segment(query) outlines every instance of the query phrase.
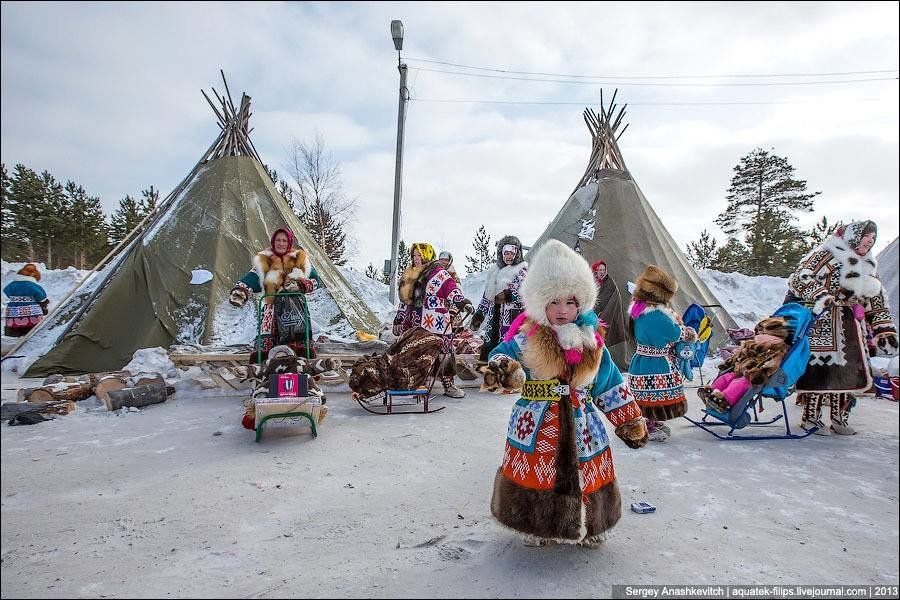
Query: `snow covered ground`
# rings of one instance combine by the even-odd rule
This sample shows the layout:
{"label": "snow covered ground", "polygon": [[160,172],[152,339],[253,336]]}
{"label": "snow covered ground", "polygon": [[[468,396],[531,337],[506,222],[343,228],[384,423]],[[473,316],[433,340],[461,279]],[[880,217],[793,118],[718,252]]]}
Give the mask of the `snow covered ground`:
{"label": "snow covered ground", "polygon": [[[794,441],[721,442],[682,419],[674,421],[672,439],[632,451],[612,436],[615,464],[625,511],[604,546],[596,550],[565,546],[529,548],[490,519],[489,504],[493,474],[500,461],[512,397],[470,392],[464,400],[447,400],[445,411],[428,415],[375,416],[365,412],[344,393],[329,393],[330,412],[314,440],[305,428],[267,432],[259,444],[238,424],[243,410],[241,395],[202,389],[184,380],[170,401],[135,412],[107,413],[91,399],[81,402],[76,413],[34,426],[2,427],[2,597],[92,597],[608,597],[613,584],[749,584],[898,584],[898,404],[864,396],[852,419],[861,432],[853,437],[812,437]],[[627,508],[640,499],[658,506],[656,514],[638,515]],[[27,381],[3,379],[3,399]],[[792,424],[799,420],[799,407],[789,406]],[[699,404],[691,389],[692,414]]]}
{"label": "snow covered ground", "polygon": [[[751,442],[722,442],[679,418],[669,441],[632,451],[611,436],[624,512],[606,544],[598,550],[569,547],[529,548],[490,519],[491,480],[501,458],[512,396],[487,395],[470,388],[464,400],[446,400],[447,409],[436,414],[381,417],[368,414],[339,389],[329,392],[329,414],[313,440],[307,428],[267,431],[259,445],[239,423],[246,394],[201,388],[197,366],[175,378],[176,394],[163,404],[136,411],[107,412],[94,397],[78,403],[75,413],[33,426],[0,426],[2,495],[2,597],[606,597],[615,583],[898,584],[898,536],[898,404],[864,395],[851,420],[859,435]],[[780,304],[783,283],[709,271],[700,274],[741,324],[751,324]],[[385,322],[392,317],[385,286],[351,270],[344,273]],[[130,368],[179,375],[160,349],[140,351]],[[3,373],[2,399],[13,400],[17,388],[36,383]],[[467,295],[476,302],[483,287],[483,273],[462,281]],[[659,507],[655,514],[637,515],[627,508],[642,499]],[[335,328],[329,309],[315,302],[314,318]],[[694,380],[688,390],[693,416],[699,413]],[[792,426],[799,422],[799,408],[788,406]],[[703,377],[714,372],[709,360]]]}

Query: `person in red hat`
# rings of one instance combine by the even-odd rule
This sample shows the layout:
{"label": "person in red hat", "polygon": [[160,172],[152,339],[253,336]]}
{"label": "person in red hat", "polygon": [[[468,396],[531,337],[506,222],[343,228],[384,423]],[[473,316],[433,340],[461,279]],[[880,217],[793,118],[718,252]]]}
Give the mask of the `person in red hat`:
{"label": "person in red hat", "polygon": [[609,275],[607,264],[603,259],[594,262],[591,266],[598,293],[594,311],[607,328],[605,340],[608,349],[619,370],[627,371],[628,365],[628,358],[625,317],[622,300],[618,287]]}
{"label": "person in red hat", "polygon": [[[310,321],[308,307],[305,301],[300,302],[304,325],[308,330],[290,340],[280,340],[276,316],[276,295],[280,292],[295,292],[312,293],[321,283],[321,279],[313,267],[305,250],[301,248],[294,248],[294,235],[287,227],[281,227],[274,232],[270,241],[270,247],[259,252],[253,257],[253,269],[245,274],[231,290],[229,301],[233,306],[241,308],[253,294],[264,292],[274,295],[266,298],[263,309],[261,334],[258,340],[264,357],[278,343],[284,343],[290,346],[299,356],[314,357],[315,353],[311,341]],[[256,357],[256,352],[251,356]]]}
{"label": "person in red hat", "polygon": [[3,288],[3,292],[9,299],[9,303],[6,308],[4,330],[4,335],[14,337],[24,336],[38,324],[48,312],[49,301],[46,292],[38,283],[42,275],[34,263],[26,263],[17,273],[12,280]]}

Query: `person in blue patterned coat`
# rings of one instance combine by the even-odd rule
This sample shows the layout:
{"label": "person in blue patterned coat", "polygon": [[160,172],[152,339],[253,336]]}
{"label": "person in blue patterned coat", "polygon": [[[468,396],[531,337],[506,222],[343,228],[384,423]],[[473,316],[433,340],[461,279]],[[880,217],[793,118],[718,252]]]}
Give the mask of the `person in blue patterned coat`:
{"label": "person in blue patterned coat", "polygon": [[637,281],[629,309],[631,319],[630,324],[636,344],[636,350],[631,360],[629,370],[629,386],[648,423],[651,441],[664,441],[672,433],[663,422],[685,415],[687,408],[682,376],[676,361],[674,346],[677,341],[695,341],[697,336],[695,329],[683,325],[680,318],[668,304],[678,289],[677,282],[666,272],[655,265],[648,265]]}
{"label": "person in blue patterned coat", "polygon": [[45,291],[38,283],[41,277],[40,270],[32,263],[26,263],[17,273],[12,280],[3,288],[3,292],[10,299],[6,309],[4,328],[4,335],[14,337],[24,336],[36,326],[48,312],[49,300]]}

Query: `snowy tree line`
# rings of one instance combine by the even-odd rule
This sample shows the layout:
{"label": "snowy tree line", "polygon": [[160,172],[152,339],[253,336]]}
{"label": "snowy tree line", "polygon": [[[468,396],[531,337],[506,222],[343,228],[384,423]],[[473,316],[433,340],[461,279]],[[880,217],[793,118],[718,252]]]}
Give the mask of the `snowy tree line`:
{"label": "snowy tree line", "polygon": [[763,275],[787,277],[807,252],[821,244],[841,223],[830,224],[825,216],[812,228],[806,231],[796,225],[798,214],[812,212],[815,197],[822,192],[807,192],[807,181],[794,178],[794,168],[787,159],[757,147],[742,158],[734,168],[734,174],[726,194],[727,206],[714,220],[728,238],[723,246],[705,228],[700,234],[699,239],[686,245],[687,258],[696,269],[710,268],[725,272],[740,272],[750,276]]}
{"label": "snowy tree line", "polygon": [[123,239],[146,216],[155,210],[159,201],[158,191],[152,185],[141,192],[141,198],[136,200],[128,194],[120,201],[118,208],[107,218],[103,211],[100,198],[87,192],[83,186],[72,180],[62,183],[46,170],[39,172],[23,164],[17,164],[10,174],[4,163],[0,168],[2,179],[2,197],[0,201],[0,213],[2,217],[2,259],[9,261],[42,261],[50,268],[62,268],[73,265],[81,269],[91,268]]}

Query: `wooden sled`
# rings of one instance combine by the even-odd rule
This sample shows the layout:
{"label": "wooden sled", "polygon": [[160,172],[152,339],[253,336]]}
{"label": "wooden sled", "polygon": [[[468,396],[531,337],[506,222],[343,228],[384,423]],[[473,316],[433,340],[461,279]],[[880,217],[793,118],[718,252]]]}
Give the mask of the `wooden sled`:
{"label": "wooden sled", "polygon": [[[365,399],[359,394],[353,392],[353,398],[367,411],[373,414],[383,415],[398,414],[422,414],[438,412],[447,407],[443,406],[435,408],[429,406],[430,401],[435,399],[429,388],[421,387],[414,390],[388,390]],[[395,398],[399,398],[412,401],[405,401],[398,403],[394,402]],[[409,411],[408,407],[422,407]]]}

